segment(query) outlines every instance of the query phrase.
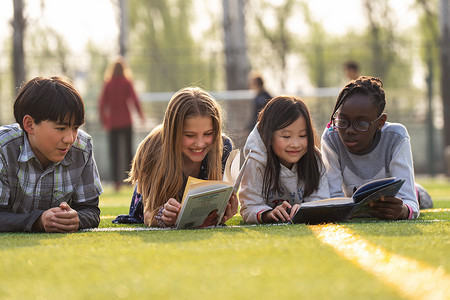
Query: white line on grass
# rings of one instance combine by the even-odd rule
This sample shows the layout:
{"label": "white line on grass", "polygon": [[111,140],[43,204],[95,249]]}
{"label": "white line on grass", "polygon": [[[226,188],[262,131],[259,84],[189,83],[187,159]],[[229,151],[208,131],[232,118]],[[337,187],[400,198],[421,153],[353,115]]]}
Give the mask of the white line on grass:
{"label": "white line on grass", "polygon": [[[110,227],[94,228],[90,228],[79,230],[85,232],[110,232],[131,231],[147,231],[170,230],[177,230],[173,228],[146,227],[142,224],[140,225],[143,227]],[[271,224],[258,224],[240,225],[236,225],[228,226],[230,225],[220,226],[215,226],[207,227],[199,229],[185,229],[188,230],[207,230],[217,228],[225,229],[228,228],[236,228],[253,227],[257,227],[280,226],[290,226],[286,223],[275,223]]]}
{"label": "white line on grass", "polygon": [[410,297],[416,299],[448,299],[450,296],[450,276],[446,274],[443,267],[434,268],[423,263],[391,253],[378,246],[374,245],[355,234],[349,229],[341,225],[330,224],[311,226],[310,227],[315,234],[322,242],[331,246],[340,254],[352,262],[356,263],[367,272],[372,273],[387,284],[393,286],[406,297]]}
{"label": "white line on grass", "polygon": [[421,212],[450,212],[450,208],[438,208],[434,209],[425,209],[419,211]]}
{"label": "white line on grass", "polygon": [[119,232],[128,231],[126,232],[133,231],[149,231],[168,230],[172,230],[172,228],[168,228],[148,227],[113,227],[111,228],[90,228],[81,230],[81,231],[86,232]]}

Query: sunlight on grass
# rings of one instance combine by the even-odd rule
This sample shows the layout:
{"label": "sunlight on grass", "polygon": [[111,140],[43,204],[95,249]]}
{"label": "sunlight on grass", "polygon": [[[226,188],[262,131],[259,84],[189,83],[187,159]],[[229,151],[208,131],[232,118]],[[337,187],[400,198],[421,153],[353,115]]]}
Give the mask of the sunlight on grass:
{"label": "sunlight on grass", "polygon": [[[228,227],[197,230],[168,230],[101,232],[81,232],[74,234],[40,234],[0,233],[0,268],[3,274],[0,295],[0,299],[147,299],[151,298],[174,299],[199,299],[203,298],[228,299],[258,298],[263,299],[303,298],[308,299],[405,299],[401,292],[375,275],[344,257],[331,246],[322,243],[306,225],[271,225],[249,226],[243,224],[241,216],[237,215],[228,222]],[[430,180],[423,183],[433,196],[440,196],[433,210],[424,210],[418,220],[402,221],[384,221],[372,219],[353,220],[344,225],[376,247],[438,270],[438,274],[450,274],[450,263],[447,258],[450,244],[450,212],[444,208],[450,208],[450,188],[448,183]],[[145,228],[141,225],[112,224],[111,220],[119,214],[127,214],[133,189],[127,186],[116,193],[111,187],[105,186],[105,193],[100,197],[101,217],[100,229],[130,230]]]}
{"label": "sunlight on grass", "polygon": [[445,299],[450,295],[450,276],[445,272],[444,268],[433,268],[417,261],[392,253],[388,252],[384,249],[370,243],[364,239],[353,233],[350,229],[343,226],[332,224],[311,226],[312,230],[321,241],[333,247],[336,251],[349,260],[360,266],[369,273],[374,274],[388,285],[392,285],[402,294],[406,297],[410,297],[416,299],[428,299],[432,300]]}

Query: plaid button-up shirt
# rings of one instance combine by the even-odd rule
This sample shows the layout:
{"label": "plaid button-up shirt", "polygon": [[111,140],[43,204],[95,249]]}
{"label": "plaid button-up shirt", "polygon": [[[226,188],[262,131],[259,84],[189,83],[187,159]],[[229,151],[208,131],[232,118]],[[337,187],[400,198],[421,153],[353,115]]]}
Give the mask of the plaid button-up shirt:
{"label": "plaid button-up shirt", "polygon": [[61,162],[51,163],[44,171],[33,151],[25,133],[17,124],[0,127],[0,231],[30,231],[34,222],[45,210],[58,206],[63,201],[67,202],[73,209],[77,210],[80,221],[79,229],[98,226],[100,211],[98,207],[98,197],[103,191],[93,155],[92,140],[90,136],[82,130],[78,131],[77,139]]}

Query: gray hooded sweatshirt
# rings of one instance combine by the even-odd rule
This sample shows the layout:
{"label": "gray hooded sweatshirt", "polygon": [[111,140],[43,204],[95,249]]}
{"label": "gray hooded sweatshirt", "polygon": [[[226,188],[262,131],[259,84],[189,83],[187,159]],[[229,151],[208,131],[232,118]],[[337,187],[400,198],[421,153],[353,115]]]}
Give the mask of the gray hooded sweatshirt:
{"label": "gray hooded sweatshirt", "polygon": [[256,126],[249,135],[244,150],[245,156],[252,149],[243,177],[240,191],[239,192],[239,200],[241,204],[240,213],[245,223],[260,223],[262,213],[271,210],[282,203],[283,201],[287,201],[292,205],[329,198],[329,188],[324,166],[320,165],[321,175],[318,189],[307,197],[303,197],[304,191],[304,184],[298,177],[296,164],[290,169],[281,164],[280,177],[281,192],[276,193],[272,191],[269,193],[268,202],[263,195],[263,179],[267,161],[267,151]]}

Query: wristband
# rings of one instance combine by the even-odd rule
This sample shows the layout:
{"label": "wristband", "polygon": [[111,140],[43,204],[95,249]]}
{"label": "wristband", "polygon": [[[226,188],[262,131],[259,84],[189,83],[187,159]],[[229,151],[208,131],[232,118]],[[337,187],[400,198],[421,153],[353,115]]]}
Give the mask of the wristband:
{"label": "wristband", "polygon": [[263,223],[262,216],[263,213],[269,210],[262,210],[258,212],[256,216],[257,220],[259,223]]}
{"label": "wristband", "polygon": [[405,204],[408,209],[409,213],[408,215],[408,219],[412,219],[413,217],[413,211],[409,205],[407,204]]}

